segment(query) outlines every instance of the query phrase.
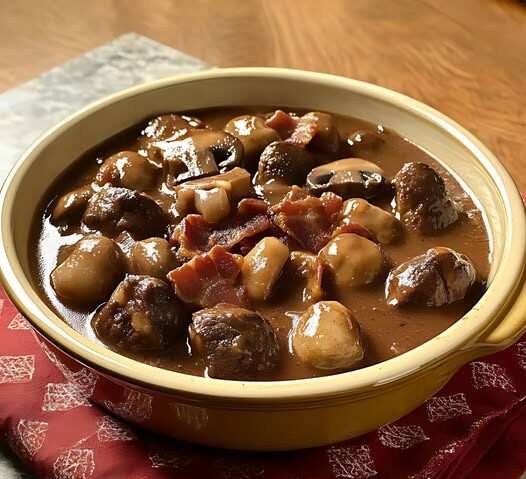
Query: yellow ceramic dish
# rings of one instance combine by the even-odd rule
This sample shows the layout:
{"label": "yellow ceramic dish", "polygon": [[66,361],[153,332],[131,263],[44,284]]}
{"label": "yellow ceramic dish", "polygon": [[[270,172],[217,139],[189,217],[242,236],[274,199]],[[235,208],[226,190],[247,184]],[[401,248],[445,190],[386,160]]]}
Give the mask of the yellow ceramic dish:
{"label": "yellow ceramic dish", "polygon": [[[331,443],[362,434],[406,414],[439,390],[454,373],[469,360],[510,346],[526,329],[526,299],[523,270],[526,252],[526,221],[520,195],[508,174],[492,153],[467,131],[440,113],[403,95],[372,85],[344,78],[315,73],[280,69],[247,68],[210,71],[164,79],[129,89],[93,104],[64,121],[40,138],[24,155],[6,180],[0,195],[0,266],[3,282],[9,295],[58,355],[73,357],[96,375],[98,383],[92,399],[125,418],[176,438],[221,447],[260,450],[301,448]],[[28,240],[30,227],[38,202],[54,179],[80,154],[111,136],[157,113],[208,107],[245,104],[282,105],[323,110],[354,116],[391,127],[437,157],[477,199],[485,214],[492,242],[492,268],[488,290],[472,310],[446,331],[419,347],[391,360],[359,370],[327,377],[288,381],[262,382],[241,382],[195,377],[152,367],[114,353],[100,344],[77,333],[48,308],[35,292],[28,266]]]}

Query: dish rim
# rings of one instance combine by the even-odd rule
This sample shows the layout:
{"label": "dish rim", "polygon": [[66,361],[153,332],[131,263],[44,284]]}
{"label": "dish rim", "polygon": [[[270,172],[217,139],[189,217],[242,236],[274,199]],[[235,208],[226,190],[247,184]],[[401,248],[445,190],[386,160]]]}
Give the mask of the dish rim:
{"label": "dish rim", "polygon": [[[0,193],[0,275],[7,293],[17,307],[44,336],[63,351],[85,364],[116,378],[151,389],[183,395],[220,400],[273,402],[316,399],[341,396],[393,383],[444,360],[454,352],[468,348],[489,328],[494,325],[510,306],[509,300],[520,285],[526,250],[526,221],[520,194],[511,177],[495,156],[473,135],[447,116],[428,106],[403,94],[379,86],[353,79],[322,73],[276,68],[239,68],[216,69],[172,76],[131,87],[94,102],[70,116],[45,133],[28,148],[7,176]],[[50,315],[33,303],[18,277],[18,273],[23,274],[17,257],[10,225],[14,196],[21,179],[45,147],[73,125],[98,110],[146,92],[182,83],[243,77],[252,78],[274,78],[326,85],[368,96],[392,105],[440,128],[470,150],[498,188],[506,211],[506,225],[502,259],[496,270],[492,283],[479,302],[463,317],[443,332],[420,346],[392,359],[357,370],[324,377],[275,381],[237,381],[194,376],[147,365],[114,352],[75,331],[55,314]]]}

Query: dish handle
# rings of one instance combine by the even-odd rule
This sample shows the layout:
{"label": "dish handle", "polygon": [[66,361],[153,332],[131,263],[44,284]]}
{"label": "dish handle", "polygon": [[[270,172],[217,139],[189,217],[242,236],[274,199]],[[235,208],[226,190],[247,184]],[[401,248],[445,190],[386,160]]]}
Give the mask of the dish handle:
{"label": "dish handle", "polygon": [[508,311],[495,327],[486,332],[477,342],[477,346],[485,346],[495,350],[503,349],[518,341],[522,335],[526,333],[526,282],[523,278],[522,284],[515,296],[515,300]]}

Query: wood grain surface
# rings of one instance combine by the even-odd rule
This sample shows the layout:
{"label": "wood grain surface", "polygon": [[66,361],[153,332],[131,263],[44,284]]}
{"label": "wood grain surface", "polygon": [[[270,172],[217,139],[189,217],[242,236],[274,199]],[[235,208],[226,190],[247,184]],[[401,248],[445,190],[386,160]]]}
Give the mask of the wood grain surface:
{"label": "wood grain surface", "polygon": [[90,0],[0,0],[0,91],[10,88],[107,41],[125,32],[135,31],[219,66],[279,66],[333,73],[372,82],[408,94],[437,108],[461,123],[480,137],[498,156],[510,171],[521,188],[526,190],[526,10],[526,3],[520,0],[245,0]]}

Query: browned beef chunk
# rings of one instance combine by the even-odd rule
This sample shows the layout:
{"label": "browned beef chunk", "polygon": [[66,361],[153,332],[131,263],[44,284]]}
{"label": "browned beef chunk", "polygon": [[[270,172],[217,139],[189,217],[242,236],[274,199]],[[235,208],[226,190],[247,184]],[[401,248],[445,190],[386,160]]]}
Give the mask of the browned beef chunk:
{"label": "browned beef chunk", "polygon": [[98,311],[93,320],[93,327],[98,337],[104,342],[126,352],[157,351],[169,347],[183,330],[186,323],[186,315],[180,303],[167,283],[159,279],[147,276],[129,275],[117,287],[106,304]]}
{"label": "browned beef chunk", "polygon": [[167,219],[161,207],[150,197],[129,189],[112,187],[107,185],[91,197],[83,216],[83,223],[92,230],[97,230],[108,236],[113,237],[126,230],[136,239],[141,239],[153,236],[163,236],[167,223]]}
{"label": "browned beef chunk", "polygon": [[477,274],[474,266],[469,258],[451,249],[443,247],[430,248],[425,254],[416,257],[400,265],[389,274],[386,284],[386,298],[389,305],[398,306],[408,303],[420,304],[433,307],[437,307],[463,299],[476,280]]}
{"label": "browned beef chunk", "polygon": [[192,350],[204,358],[209,376],[217,378],[230,379],[252,379],[259,373],[263,373],[271,370],[277,365],[279,356],[279,345],[274,331],[268,322],[258,314],[249,310],[229,304],[221,303],[212,308],[203,309],[193,314],[192,322],[189,329]]}
{"label": "browned beef chunk", "polygon": [[429,234],[446,228],[457,221],[459,215],[456,206],[449,196],[443,180],[431,167],[424,163],[412,162],[404,165],[394,178],[393,183],[396,189],[396,208],[401,220],[410,228],[419,230],[424,233]]}

